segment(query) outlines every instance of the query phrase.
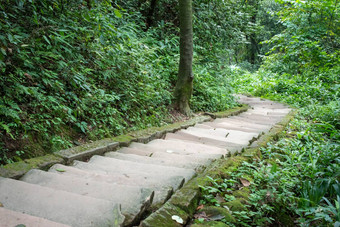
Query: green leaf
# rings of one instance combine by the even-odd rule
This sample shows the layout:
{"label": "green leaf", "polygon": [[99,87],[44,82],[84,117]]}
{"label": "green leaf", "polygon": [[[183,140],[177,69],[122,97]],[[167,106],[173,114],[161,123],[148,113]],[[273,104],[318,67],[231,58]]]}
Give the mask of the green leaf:
{"label": "green leaf", "polygon": [[115,16],[119,18],[122,18],[122,15],[118,9],[114,9]]}
{"label": "green leaf", "polygon": [[56,171],[61,172],[66,172],[66,170],[64,169],[56,169]]}
{"label": "green leaf", "polygon": [[51,44],[47,37],[44,35],[43,37],[48,44],[51,45]]}

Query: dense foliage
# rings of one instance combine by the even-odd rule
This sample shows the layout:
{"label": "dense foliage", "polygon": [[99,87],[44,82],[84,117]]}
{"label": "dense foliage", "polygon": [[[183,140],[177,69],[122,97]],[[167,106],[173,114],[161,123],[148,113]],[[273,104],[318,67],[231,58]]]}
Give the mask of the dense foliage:
{"label": "dense foliage", "polygon": [[[179,55],[178,50],[178,27],[169,20],[154,21],[153,26],[146,24],[149,2],[145,1],[140,7],[131,1],[113,3],[109,1],[69,1],[47,0],[39,1],[7,0],[0,3],[0,64],[1,68],[0,129],[1,133],[0,144],[0,162],[4,163],[57,150],[86,141],[119,134],[123,132],[169,122],[169,108],[171,104],[173,87],[176,81]],[[195,65],[194,71],[197,76],[192,107],[194,111],[213,111],[225,109],[235,105],[227,80],[219,69],[219,60],[212,63]],[[169,18],[177,16],[176,3],[162,9]],[[196,55],[196,63],[203,57]],[[209,59],[215,59],[215,55],[208,55]]]}
{"label": "dense foliage", "polygon": [[[202,203],[221,206],[217,198],[232,201],[231,193],[241,185],[240,178],[249,180],[249,197],[246,204],[247,210],[234,213],[240,226],[275,226],[279,225],[326,226],[340,226],[340,168],[339,144],[340,112],[339,82],[340,66],[340,20],[338,0],[213,0],[194,0],[194,89],[190,107],[195,111],[219,111],[236,105],[231,95],[233,90],[284,102],[297,108],[300,112],[279,141],[273,142],[261,150],[263,158],[244,163],[226,179],[212,179],[211,187],[205,188]],[[71,1],[53,0],[5,0],[0,2],[0,163],[3,164],[57,150],[88,141],[154,125],[164,124],[171,121],[172,94],[176,81],[179,57],[178,0],[140,0],[136,1],[78,0]]]}
{"label": "dense foliage", "polygon": [[[295,119],[286,130],[279,141],[270,143],[267,147],[262,149],[262,159],[255,159],[251,162],[245,162],[234,172],[228,173],[231,177],[227,179],[212,179],[211,187],[203,188],[204,196],[202,203],[211,204],[222,206],[216,198],[222,198],[226,201],[233,201],[232,192],[243,186],[241,179],[246,179],[249,183],[249,196],[245,204],[246,210],[232,213],[241,226],[340,226],[340,152],[339,148],[340,134],[340,111],[339,76],[340,72],[339,39],[340,35],[339,26],[339,11],[338,0],[310,1],[287,0],[277,2],[281,4],[276,14],[279,18],[278,22],[283,26],[283,30],[265,42],[271,50],[265,58],[262,67],[255,73],[250,73],[239,67],[234,67],[234,86],[241,92],[272,99],[287,103],[297,108],[299,112]],[[224,220],[229,226],[234,225]]]}

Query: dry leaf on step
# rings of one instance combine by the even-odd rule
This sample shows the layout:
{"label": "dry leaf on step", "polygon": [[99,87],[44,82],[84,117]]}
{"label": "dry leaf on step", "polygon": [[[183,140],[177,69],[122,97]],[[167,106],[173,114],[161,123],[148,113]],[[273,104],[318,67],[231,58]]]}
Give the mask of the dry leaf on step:
{"label": "dry leaf on step", "polygon": [[240,180],[243,186],[246,187],[250,186],[250,182],[248,180],[240,178]]}
{"label": "dry leaf on step", "polygon": [[204,207],[204,205],[203,204],[199,205],[196,209],[197,210],[203,209]]}

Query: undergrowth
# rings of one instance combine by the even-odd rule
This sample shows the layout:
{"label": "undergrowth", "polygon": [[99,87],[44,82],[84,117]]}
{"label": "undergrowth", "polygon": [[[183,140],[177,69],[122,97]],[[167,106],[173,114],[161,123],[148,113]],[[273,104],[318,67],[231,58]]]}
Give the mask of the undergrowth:
{"label": "undergrowth", "polygon": [[[142,12],[124,9],[112,1],[88,1],[90,6],[84,1],[68,1],[46,0],[40,1],[6,0],[0,2],[0,66],[1,70],[0,87],[0,165],[52,152],[89,141],[117,135],[127,131],[165,124],[171,122],[170,113],[173,89],[176,82],[179,57],[179,48],[178,27],[170,22],[162,22],[146,30],[145,19]],[[218,70],[220,62],[215,60],[213,64],[202,63],[199,56],[195,56],[194,73],[198,75],[195,80],[194,96],[192,104],[193,111],[220,111],[236,105],[231,94],[231,90],[224,72]],[[216,58],[213,54],[205,56],[211,59]],[[202,44],[195,47],[205,49]]]}

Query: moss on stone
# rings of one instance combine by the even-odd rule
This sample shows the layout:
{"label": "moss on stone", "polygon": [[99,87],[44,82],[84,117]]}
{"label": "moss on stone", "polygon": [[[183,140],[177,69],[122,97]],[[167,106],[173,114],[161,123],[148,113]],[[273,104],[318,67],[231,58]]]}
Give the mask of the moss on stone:
{"label": "moss on stone", "polygon": [[232,193],[234,197],[239,198],[248,199],[250,192],[249,188],[243,187],[245,188],[243,188],[239,190],[237,190]]}
{"label": "moss on stone", "polygon": [[248,105],[242,105],[242,106],[231,109],[224,111],[211,114],[216,118],[225,118],[227,117],[236,115],[246,111],[250,108],[249,107]]}
{"label": "moss on stone", "polygon": [[177,223],[174,219],[173,221],[172,216],[176,215],[182,218],[184,222],[184,224],[188,221],[189,217],[189,216],[186,212],[175,206],[167,202],[165,205],[155,212],[153,213],[147,218],[143,221],[142,222],[140,226],[145,227],[161,227],[159,226],[166,227],[180,227],[184,225]]}
{"label": "moss on stone", "polygon": [[207,206],[200,210],[200,212],[205,212],[205,213],[208,217],[212,217],[220,215],[224,216],[224,218],[227,222],[234,223],[237,221],[235,219],[226,208],[211,206]]}
{"label": "moss on stone", "polygon": [[191,225],[189,226],[191,227],[228,227],[230,226],[222,222],[216,221],[206,221],[202,223],[198,223]]}
{"label": "moss on stone", "polygon": [[53,165],[58,163],[63,165],[64,161],[61,157],[54,156],[56,155],[51,155],[47,155],[35,158],[25,160],[25,162],[29,164],[32,168],[36,168],[44,170],[46,170],[52,166]]}
{"label": "moss on stone", "polygon": [[235,199],[235,200],[227,202],[224,204],[232,211],[246,211],[248,210],[243,204],[241,201],[241,199]]}
{"label": "moss on stone", "polygon": [[33,168],[46,170],[51,166],[58,163],[64,164],[64,160],[61,158],[51,154],[50,154],[48,155],[47,155],[22,161],[8,164],[0,168],[0,176],[10,178],[18,179],[31,169],[33,169]]}
{"label": "moss on stone", "polygon": [[116,142],[121,142],[119,143],[124,142],[122,143],[126,142],[128,143],[133,141],[135,138],[133,136],[127,135],[119,135],[121,136],[113,137],[112,140]]}
{"label": "moss on stone", "polygon": [[196,185],[196,188],[194,189],[189,187],[185,187],[175,193],[169,201],[169,203],[170,203],[175,206],[180,208],[189,214],[189,215],[193,215],[195,211],[199,200],[200,192]]}
{"label": "moss on stone", "polygon": [[240,156],[234,156],[227,159],[225,159],[217,163],[212,168],[207,171],[213,174],[211,175],[219,176],[222,178],[228,178],[230,174],[230,172],[232,172],[238,169],[238,167],[243,163],[241,162],[247,161],[247,158]]}
{"label": "moss on stone", "polygon": [[2,167],[0,167],[0,176],[3,177],[9,178],[18,179],[31,169],[31,166],[23,161],[18,162],[9,164],[8,164]]}

